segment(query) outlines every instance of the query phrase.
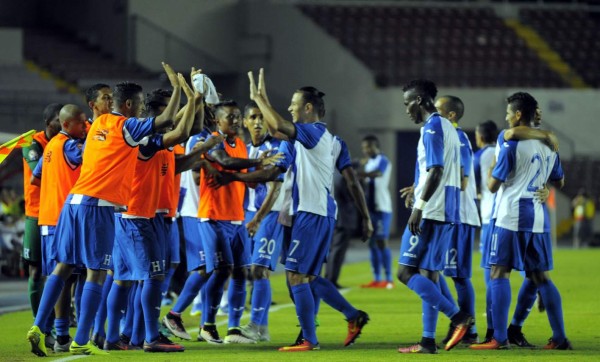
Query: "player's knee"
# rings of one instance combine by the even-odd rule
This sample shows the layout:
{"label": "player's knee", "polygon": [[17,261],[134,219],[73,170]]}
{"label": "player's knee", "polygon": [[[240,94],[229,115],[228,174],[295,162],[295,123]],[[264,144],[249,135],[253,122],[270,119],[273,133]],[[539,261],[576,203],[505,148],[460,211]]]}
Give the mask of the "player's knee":
{"label": "player's knee", "polygon": [[531,272],[530,277],[530,278],[534,283],[537,286],[546,283],[550,281],[550,277],[548,272]]}
{"label": "player's knee", "polygon": [[89,282],[98,284],[103,285],[106,277],[106,270],[96,269],[89,269],[88,267],[87,272],[86,282]]}
{"label": "player's knee", "polygon": [[268,279],[269,277],[269,273],[267,268],[260,266],[256,266],[255,264],[252,269],[252,276],[254,280],[263,279]]}
{"label": "player's knee", "polygon": [[233,268],[232,272],[231,273],[232,278],[237,279],[246,279],[247,274],[245,266],[240,268]]}
{"label": "player's knee", "polygon": [[387,240],[383,239],[381,240],[376,240],[376,244],[377,248],[382,249],[388,248],[387,247]]}
{"label": "player's knee", "polygon": [[412,268],[402,265],[400,265],[397,272],[397,279],[402,283],[406,285],[408,284],[408,282],[412,276],[417,273]]}
{"label": "player's knee", "polygon": [[36,282],[41,280],[42,277],[41,268],[39,265],[35,264],[30,264],[29,267],[29,274],[30,278]]}
{"label": "player's knee", "polygon": [[55,268],[52,274],[57,276],[64,280],[68,279],[72,273],[73,269],[73,267],[67,264],[62,263],[58,263]]}
{"label": "player's knee", "polygon": [[307,283],[308,281],[305,275],[288,271],[287,277],[288,277],[289,284],[292,286],[301,285],[299,284]]}

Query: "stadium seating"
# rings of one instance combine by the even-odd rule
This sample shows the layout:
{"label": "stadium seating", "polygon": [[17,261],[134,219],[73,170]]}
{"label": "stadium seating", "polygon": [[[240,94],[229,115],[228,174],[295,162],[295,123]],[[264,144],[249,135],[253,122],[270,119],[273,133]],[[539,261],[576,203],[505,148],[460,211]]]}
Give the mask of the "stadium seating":
{"label": "stadium seating", "polygon": [[332,5],[300,5],[301,11],[336,39],[371,70],[380,86],[397,86],[414,77],[428,77],[442,86],[467,87],[506,87],[515,86],[556,88],[566,86],[559,76],[549,69],[525,43],[497,16],[491,8],[439,7],[359,6]]}

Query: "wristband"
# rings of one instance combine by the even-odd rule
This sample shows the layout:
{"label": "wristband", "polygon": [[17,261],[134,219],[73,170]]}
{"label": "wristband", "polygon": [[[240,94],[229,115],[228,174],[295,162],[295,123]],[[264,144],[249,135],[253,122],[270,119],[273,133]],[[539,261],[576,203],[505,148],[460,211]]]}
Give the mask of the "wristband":
{"label": "wristband", "polygon": [[422,199],[420,199],[416,201],[414,205],[414,209],[423,210],[427,203],[428,202]]}

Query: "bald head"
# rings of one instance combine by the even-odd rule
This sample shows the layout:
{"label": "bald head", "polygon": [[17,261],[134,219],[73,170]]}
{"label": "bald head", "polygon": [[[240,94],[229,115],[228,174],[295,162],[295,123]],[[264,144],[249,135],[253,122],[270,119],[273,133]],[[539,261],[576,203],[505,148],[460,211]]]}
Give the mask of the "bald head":
{"label": "bald head", "polygon": [[59,114],[59,120],[62,127],[62,131],[68,133],[71,137],[78,138],[85,138],[86,122],[86,116],[84,112],[76,105],[68,104],[63,106]]}

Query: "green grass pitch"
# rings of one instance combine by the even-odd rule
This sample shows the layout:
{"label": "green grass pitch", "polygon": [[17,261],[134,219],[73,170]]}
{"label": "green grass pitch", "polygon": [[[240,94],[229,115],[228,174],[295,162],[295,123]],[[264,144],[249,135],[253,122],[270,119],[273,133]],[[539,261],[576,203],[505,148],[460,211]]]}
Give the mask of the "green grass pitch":
{"label": "green grass pitch", "polygon": [[[152,354],[135,351],[114,352],[108,357],[71,356],[67,354],[52,354],[47,360],[60,360],[65,361],[91,358],[95,361],[131,360],[158,361],[192,360],[217,361],[235,360],[240,361],[285,361],[308,360],[353,361],[405,359],[411,360],[462,361],[503,360],[517,361],[600,360],[600,250],[591,249],[579,250],[561,250],[555,252],[555,270],[550,274],[561,293],[567,334],[576,350],[570,351],[523,350],[516,347],[508,351],[472,351],[460,345],[448,353],[442,350],[439,355],[399,355],[397,347],[414,343],[420,339],[421,327],[421,303],[417,296],[406,287],[397,283],[394,290],[361,289],[356,286],[371,280],[368,262],[345,265],[340,283],[350,288],[344,294],[353,305],[368,312],[372,319],[355,345],[345,348],[341,346],[346,334],[346,323],[341,314],[322,303],[319,317],[321,324],[317,331],[321,347],[320,351],[304,353],[282,353],[277,351],[278,347],[292,343],[298,332],[295,311],[289,300],[282,272],[272,277],[274,307],[270,315],[270,329],[272,342],[253,345],[231,345],[215,346],[197,342],[184,342],[186,352],[167,354]],[[17,312],[0,316],[0,361],[26,361],[40,359],[30,353],[25,337],[32,320],[30,312]],[[546,314],[533,309],[523,329],[530,342],[540,347],[544,345],[551,334]],[[480,268],[474,267],[473,283],[476,293],[477,326],[481,335],[485,333],[483,273]],[[513,273],[511,280],[513,302],[511,306],[511,316],[522,277],[517,273]],[[187,330],[196,338],[198,318],[190,317],[186,310],[184,319]],[[448,325],[448,319],[440,314],[438,325],[438,342],[445,335]],[[219,317],[219,331],[223,337],[226,332],[226,317]],[[479,265],[479,254],[474,256],[474,265]],[[245,313],[241,323],[247,322],[249,316]],[[163,308],[163,315],[169,308]]]}

